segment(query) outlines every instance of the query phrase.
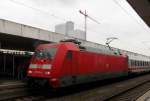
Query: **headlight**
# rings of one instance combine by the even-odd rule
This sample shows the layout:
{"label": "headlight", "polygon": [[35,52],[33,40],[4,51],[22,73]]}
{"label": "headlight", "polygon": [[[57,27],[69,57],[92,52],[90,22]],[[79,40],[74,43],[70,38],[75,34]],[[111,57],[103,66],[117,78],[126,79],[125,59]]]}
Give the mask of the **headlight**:
{"label": "headlight", "polygon": [[34,68],[32,69],[37,68],[37,64],[30,64],[29,68]]}
{"label": "headlight", "polygon": [[33,72],[30,70],[27,72],[30,74]]}
{"label": "headlight", "polygon": [[51,69],[51,64],[45,64],[41,67],[44,69]]}
{"label": "headlight", "polygon": [[50,75],[50,72],[48,71],[45,72],[46,75]]}

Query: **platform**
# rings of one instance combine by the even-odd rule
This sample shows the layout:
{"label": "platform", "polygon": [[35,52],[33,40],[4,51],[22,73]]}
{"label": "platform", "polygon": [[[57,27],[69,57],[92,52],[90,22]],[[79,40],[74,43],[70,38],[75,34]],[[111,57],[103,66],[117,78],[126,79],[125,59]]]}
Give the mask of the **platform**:
{"label": "platform", "polygon": [[143,95],[136,100],[137,101],[150,101],[150,90],[148,91]]}

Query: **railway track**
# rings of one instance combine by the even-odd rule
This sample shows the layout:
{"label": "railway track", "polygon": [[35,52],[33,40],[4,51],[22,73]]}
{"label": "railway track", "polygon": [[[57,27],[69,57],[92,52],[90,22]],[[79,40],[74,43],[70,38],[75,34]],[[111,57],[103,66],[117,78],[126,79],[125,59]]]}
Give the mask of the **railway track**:
{"label": "railway track", "polygon": [[[136,78],[134,78],[119,82],[108,85],[101,87],[100,87],[86,91],[81,92],[76,94],[71,95],[58,98],[56,98],[48,100],[49,101],[55,101],[63,99],[65,101],[85,101],[83,100],[90,101],[132,101],[136,99],[138,97],[145,93],[150,87],[150,74],[146,75],[140,77],[140,76]],[[131,95],[132,94],[134,95]]]}
{"label": "railway track", "polygon": [[[150,74],[145,75],[141,76],[138,77],[125,80],[119,81],[120,82],[115,82],[111,84],[107,84],[102,86],[98,86],[94,88],[91,87],[91,89],[83,89],[84,87],[75,88],[67,90],[66,89],[62,89],[60,92],[58,91],[59,94],[53,95],[51,92],[43,94],[44,93],[40,93],[33,95],[29,95],[27,96],[14,98],[13,101],[132,101],[137,99],[135,98],[137,98],[143,94],[148,90],[149,90],[150,86]],[[8,101],[12,101],[12,99],[10,100],[6,100]],[[91,86],[93,86],[92,84]],[[80,90],[81,89],[83,90]]]}
{"label": "railway track", "polygon": [[11,99],[12,98],[24,96],[26,94],[28,94],[26,92],[28,89],[27,90],[26,85],[24,82],[18,81],[13,82],[15,81],[10,81],[12,82],[7,82],[1,83],[0,88],[0,100]]}
{"label": "railway track", "polygon": [[150,89],[150,81],[146,82],[145,82],[130,89],[123,92],[108,99],[105,101],[135,101],[141,96],[145,93]]}

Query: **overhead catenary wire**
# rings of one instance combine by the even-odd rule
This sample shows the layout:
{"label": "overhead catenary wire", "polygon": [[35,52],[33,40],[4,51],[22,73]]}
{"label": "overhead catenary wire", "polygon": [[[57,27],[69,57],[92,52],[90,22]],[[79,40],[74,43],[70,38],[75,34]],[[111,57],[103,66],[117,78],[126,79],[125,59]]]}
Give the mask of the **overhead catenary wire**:
{"label": "overhead catenary wire", "polygon": [[[140,22],[136,19],[134,19],[136,18],[132,15],[123,7],[122,6],[118,1],[119,0],[113,0],[116,5],[118,5],[118,7],[120,7],[132,20],[139,25],[142,30],[143,30],[142,25],[141,27],[141,23],[138,23]],[[141,42],[143,45],[149,49],[150,49],[150,47],[148,45],[147,46],[145,42]],[[138,13],[137,15],[139,16]],[[127,2],[127,1],[126,0],[126,2]]]}
{"label": "overhead catenary wire", "polygon": [[56,19],[63,21],[66,21],[66,19],[60,17],[55,15],[54,14],[47,11],[45,11],[41,9],[37,8],[24,4],[24,3],[13,0],[9,0],[9,1],[19,5],[21,5],[28,8],[35,10],[39,12],[47,14],[55,18]]}
{"label": "overhead catenary wire", "polygon": [[[56,15],[47,11],[45,11],[41,9],[28,5],[19,1],[13,0],[9,0],[9,1],[19,5],[22,5],[23,6],[34,10],[40,12],[44,14],[47,14],[55,19],[56,19],[60,20],[64,22],[68,21],[68,20],[62,17]],[[128,12],[117,2],[119,1],[114,0],[115,3],[121,8],[122,8],[122,10],[128,14]],[[87,29],[91,32],[101,33],[102,31],[95,30],[90,27],[90,28]],[[76,24],[77,26],[83,29],[85,28],[81,25],[77,24]],[[97,24],[101,24],[97,21],[96,19]],[[93,18],[92,17],[92,19],[93,19]],[[133,19],[133,18],[132,17],[132,19]]]}
{"label": "overhead catenary wire", "polygon": [[[39,12],[45,14],[47,14],[55,19],[56,19],[60,20],[64,22],[69,21],[67,19],[60,17],[54,14],[47,11],[45,11],[41,9],[34,7],[33,7],[29,5],[24,4],[26,3],[19,2],[15,0],[8,0],[11,2],[15,3],[15,4],[23,6],[31,9]],[[87,29],[91,31],[89,32],[92,32],[101,33],[90,28]],[[77,24],[76,24],[77,26],[83,29],[85,28],[81,25]],[[96,20],[93,21],[96,21],[97,24],[101,24]],[[92,20],[94,19],[90,17],[91,21]]]}
{"label": "overhead catenary wire", "polygon": [[[136,22],[139,26],[140,25],[141,28],[141,24],[136,20],[138,19],[134,19],[136,18],[132,15],[123,7],[122,6],[117,0],[113,0],[116,5],[118,5],[118,7],[120,7],[124,13],[126,13],[134,22],[135,20],[135,24]],[[138,14],[137,13],[137,15],[138,15]]]}
{"label": "overhead catenary wire", "polygon": [[[47,14],[55,19],[57,19],[64,22],[67,22],[68,20],[64,18],[57,16],[51,13],[38,8],[30,6],[30,5],[25,4],[21,2],[19,2],[15,0],[8,0],[18,5],[20,5],[31,9],[39,12],[47,15]],[[96,33],[107,33],[105,32],[96,30],[92,29],[94,28],[88,27],[88,33],[92,33],[91,34]],[[74,24],[77,25],[79,29],[82,28],[80,29],[84,29],[84,26],[76,23]],[[104,34],[103,38],[102,36],[99,38],[104,39],[108,37],[106,34],[105,34]],[[95,20],[97,24],[101,24],[96,20]],[[91,21],[93,19],[92,17]],[[101,29],[102,29],[102,28],[101,27]]]}
{"label": "overhead catenary wire", "polygon": [[[42,10],[38,8],[33,7],[25,4],[21,2],[19,2],[15,0],[8,0],[19,5],[21,5],[32,9],[42,13],[48,14],[56,19],[63,21],[69,21],[61,17],[57,16],[56,15],[46,11]],[[115,4],[119,6],[126,14],[132,18],[132,20],[133,20],[138,24],[140,23],[133,17],[135,16],[133,16],[129,13],[126,11],[127,10],[123,8],[121,4],[120,6],[120,4],[117,0],[113,0]],[[92,17],[91,19],[93,19]],[[98,21],[98,23],[99,23],[99,22]]]}
{"label": "overhead catenary wire", "polygon": [[[55,19],[57,19],[65,22],[68,21],[67,19],[57,16],[54,14],[47,11],[45,11],[41,9],[30,6],[25,4],[26,3],[19,2],[15,0],[9,0],[9,1],[22,6],[26,7],[31,9],[42,13],[47,14]],[[80,25],[80,27],[81,27],[81,26]]]}
{"label": "overhead catenary wire", "polygon": [[[9,0],[9,1],[12,1],[14,3],[19,5],[22,5],[22,6],[28,7],[28,8],[38,11],[39,12],[43,13],[43,14],[46,14],[53,17],[54,18],[62,21],[67,21],[66,19],[63,18],[55,15],[51,13],[49,11],[45,11],[38,8],[32,7],[32,6],[23,3],[20,3],[17,1],[16,0]],[[97,31],[94,31],[93,29],[91,29],[91,27],[89,28],[88,29],[90,32],[94,32],[95,33],[96,32],[96,33],[99,33],[98,29]],[[81,25],[77,25],[80,26],[80,27],[82,28],[83,26],[81,27]],[[127,42],[127,43],[129,43]],[[15,2],[14,1],[15,1]],[[125,11],[126,11],[126,10]],[[127,12],[128,13],[128,12]],[[130,17],[131,17],[131,16]],[[132,18],[133,19],[133,18]],[[134,20],[135,20],[135,19]],[[102,31],[101,31],[102,32]],[[105,35],[105,34],[104,35]]]}

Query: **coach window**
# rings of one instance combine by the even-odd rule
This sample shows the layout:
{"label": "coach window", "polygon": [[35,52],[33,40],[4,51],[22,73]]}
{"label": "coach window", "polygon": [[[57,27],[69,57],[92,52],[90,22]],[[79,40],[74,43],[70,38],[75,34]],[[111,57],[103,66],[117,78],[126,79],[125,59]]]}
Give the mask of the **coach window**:
{"label": "coach window", "polygon": [[135,61],[135,66],[137,66],[137,61]]}
{"label": "coach window", "polygon": [[131,67],[133,65],[133,61],[131,59],[130,63]]}
{"label": "coach window", "polygon": [[139,61],[139,66],[141,66],[141,61]]}
{"label": "coach window", "polygon": [[140,61],[138,61],[138,66],[140,66]]}
{"label": "coach window", "polygon": [[146,62],[146,67],[147,65],[147,60]]}
{"label": "coach window", "polygon": [[134,66],[134,60],[132,60],[132,66]]}
{"label": "coach window", "polygon": [[134,66],[136,66],[136,60],[134,63]]}
{"label": "coach window", "polygon": [[135,63],[136,67],[138,63],[137,62],[136,60]]}
{"label": "coach window", "polygon": [[133,59],[133,66],[135,66],[135,61]]}
{"label": "coach window", "polygon": [[136,61],[136,66],[138,66],[138,61]]}
{"label": "coach window", "polygon": [[135,66],[135,61],[133,59],[133,66]]}
{"label": "coach window", "polygon": [[134,65],[134,61],[132,59],[131,61],[132,67]]}
{"label": "coach window", "polygon": [[147,64],[148,67],[148,61],[146,62]]}
{"label": "coach window", "polygon": [[72,59],[72,51],[68,51],[67,54],[67,59]]}
{"label": "coach window", "polygon": [[137,61],[137,66],[139,66],[139,61]]}
{"label": "coach window", "polygon": [[135,61],[133,59],[133,66],[135,66]]}
{"label": "coach window", "polygon": [[141,66],[143,66],[143,61],[141,61]]}

